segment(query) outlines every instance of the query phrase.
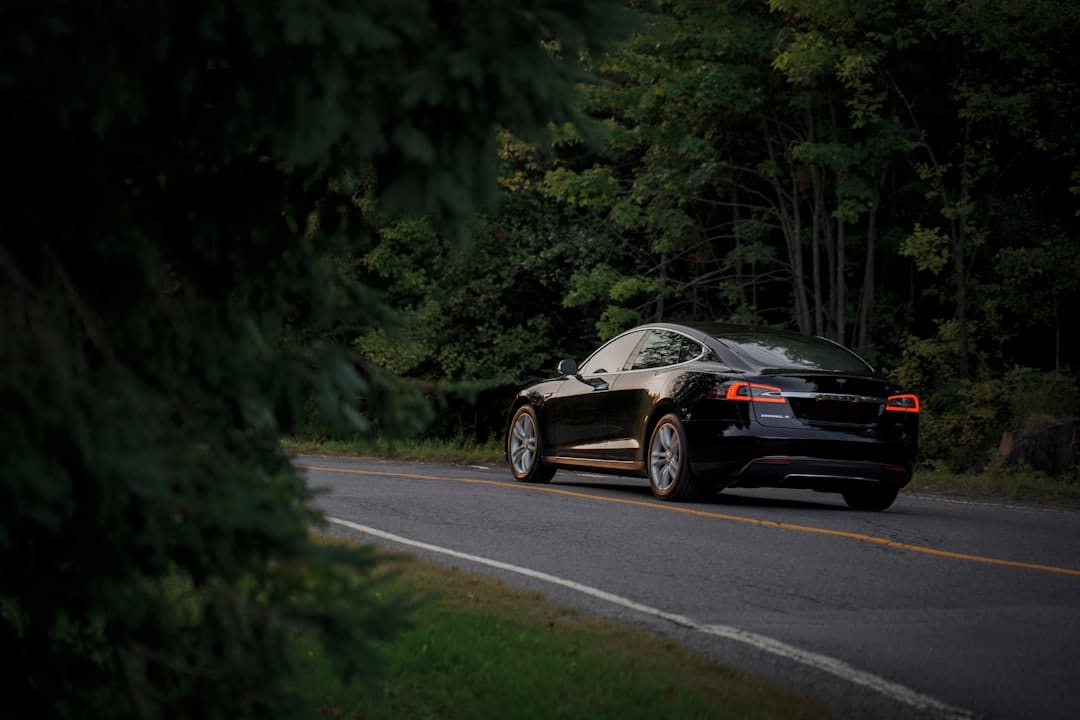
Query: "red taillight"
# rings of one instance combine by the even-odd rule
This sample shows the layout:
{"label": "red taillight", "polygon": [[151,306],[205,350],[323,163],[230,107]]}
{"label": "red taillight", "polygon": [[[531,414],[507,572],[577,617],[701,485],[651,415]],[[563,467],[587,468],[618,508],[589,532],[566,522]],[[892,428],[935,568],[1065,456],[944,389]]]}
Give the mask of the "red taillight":
{"label": "red taillight", "polygon": [[885,406],[885,411],[920,413],[920,403],[918,397],[913,394],[903,394],[888,396]]}
{"label": "red taillight", "polygon": [[785,403],[786,401],[782,395],[782,390],[778,387],[739,381],[731,384],[727,389],[725,396],[727,400],[760,402],[765,403]]}

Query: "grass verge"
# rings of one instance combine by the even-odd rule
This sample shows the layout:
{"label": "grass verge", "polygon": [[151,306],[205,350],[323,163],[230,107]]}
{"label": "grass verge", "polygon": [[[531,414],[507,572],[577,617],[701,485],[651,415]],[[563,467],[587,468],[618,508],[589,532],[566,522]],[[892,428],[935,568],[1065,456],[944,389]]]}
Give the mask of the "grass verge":
{"label": "grass verge", "polygon": [[393,442],[382,438],[339,440],[314,436],[289,436],[282,439],[282,445],[290,453],[321,453],[462,464],[493,464],[505,462],[503,447],[500,442],[493,440],[483,443],[459,440],[421,439]]}
{"label": "grass verge", "polygon": [[966,474],[924,470],[917,471],[906,491],[977,499],[1028,503],[1080,509],[1080,484],[1066,480],[1053,478],[1039,473],[1024,471],[1007,471]]}
{"label": "grass verge", "polygon": [[302,642],[301,655],[304,691],[313,717],[463,720],[483,718],[616,718],[620,720],[668,718],[828,718],[830,714],[821,702],[786,691],[773,684],[710,661],[672,642],[626,625],[594,617],[548,602],[539,594],[515,590],[499,582],[402,555],[383,554],[379,566],[395,574],[388,590],[426,598],[413,615],[412,629],[380,647],[381,673],[369,684],[342,685],[316,644]]}

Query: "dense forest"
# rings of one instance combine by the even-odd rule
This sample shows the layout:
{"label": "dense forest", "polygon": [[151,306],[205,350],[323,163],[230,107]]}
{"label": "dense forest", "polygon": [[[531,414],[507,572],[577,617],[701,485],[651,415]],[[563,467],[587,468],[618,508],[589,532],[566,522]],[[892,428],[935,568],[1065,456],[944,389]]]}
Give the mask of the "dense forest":
{"label": "dense forest", "polygon": [[980,469],[990,461],[1003,431],[1046,427],[1080,409],[1076,374],[1080,345],[1069,310],[1080,302],[1080,133],[1074,120],[1080,108],[1080,5],[1052,0],[972,1],[677,0],[633,3],[639,17],[634,33],[607,54],[588,56],[574,121],[553,126],[540,142],[501,134],[498,207],[473,226],[464,247],[417,219],[395,221],[368,214],[378,231],[374,246],[350,256],[349,271],[376,288],[402,316],[397,332],[365,332],[351,340],[362,356],[401,375],[466,390],[444,400],[432,433],[498,433],[505,393],[472,402],[477,387],[501,387],[552,374],[558,358],[584,355],[601,340],[645,320],[707,319],[786,327],[831,338],[856,349],[881,370],[924,395],[923,454],[926,464],[957,470]]}

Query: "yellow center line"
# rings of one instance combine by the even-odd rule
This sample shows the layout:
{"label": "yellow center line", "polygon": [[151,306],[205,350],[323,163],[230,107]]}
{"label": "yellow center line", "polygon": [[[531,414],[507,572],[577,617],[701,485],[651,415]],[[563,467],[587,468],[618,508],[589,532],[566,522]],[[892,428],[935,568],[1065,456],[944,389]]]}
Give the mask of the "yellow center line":
{"label": "yellow center line", "polygon": [[798,524],[747,517],[697,509],[690,507],[598,495],[541,485],[473,478],[461,478],[398,472],[374,471],[311,465],[297,465],[302,469],[332,473],[455,482],[534,491],[580,498],[596,501],[635,506],[708,518],[724,520],[758,526],[814,534],[839,537],[872,544],[934,556],[1004,566],[1028,569],[1070,576],[1080,576],[1080,569],[1017,561],[950,551],[898,541],[872,535]]}

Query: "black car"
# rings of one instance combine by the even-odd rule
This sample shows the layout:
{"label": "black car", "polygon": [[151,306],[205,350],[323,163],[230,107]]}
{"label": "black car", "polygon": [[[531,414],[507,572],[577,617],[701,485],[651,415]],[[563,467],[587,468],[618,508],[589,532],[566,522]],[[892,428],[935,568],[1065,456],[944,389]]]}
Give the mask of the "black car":
{"label": "black car", "polygon": [[791,332],[710,323],[686,324],[655,323],[639,326],[608,341],[579,366],[573,359],[559,362],[560,378],[544,381],[518,393],[507,428],[506,453],[515,479],[528,482],[548,482],[558,466],[648,477],[655,497],[668,500],[688,499],[723,487],[787,487],[841,493],[850,508],[877,511],[887,509],[912,475],[917,446],[919,403],[917,396],[876,375],[872,367],[853,352],[830,340]]}

